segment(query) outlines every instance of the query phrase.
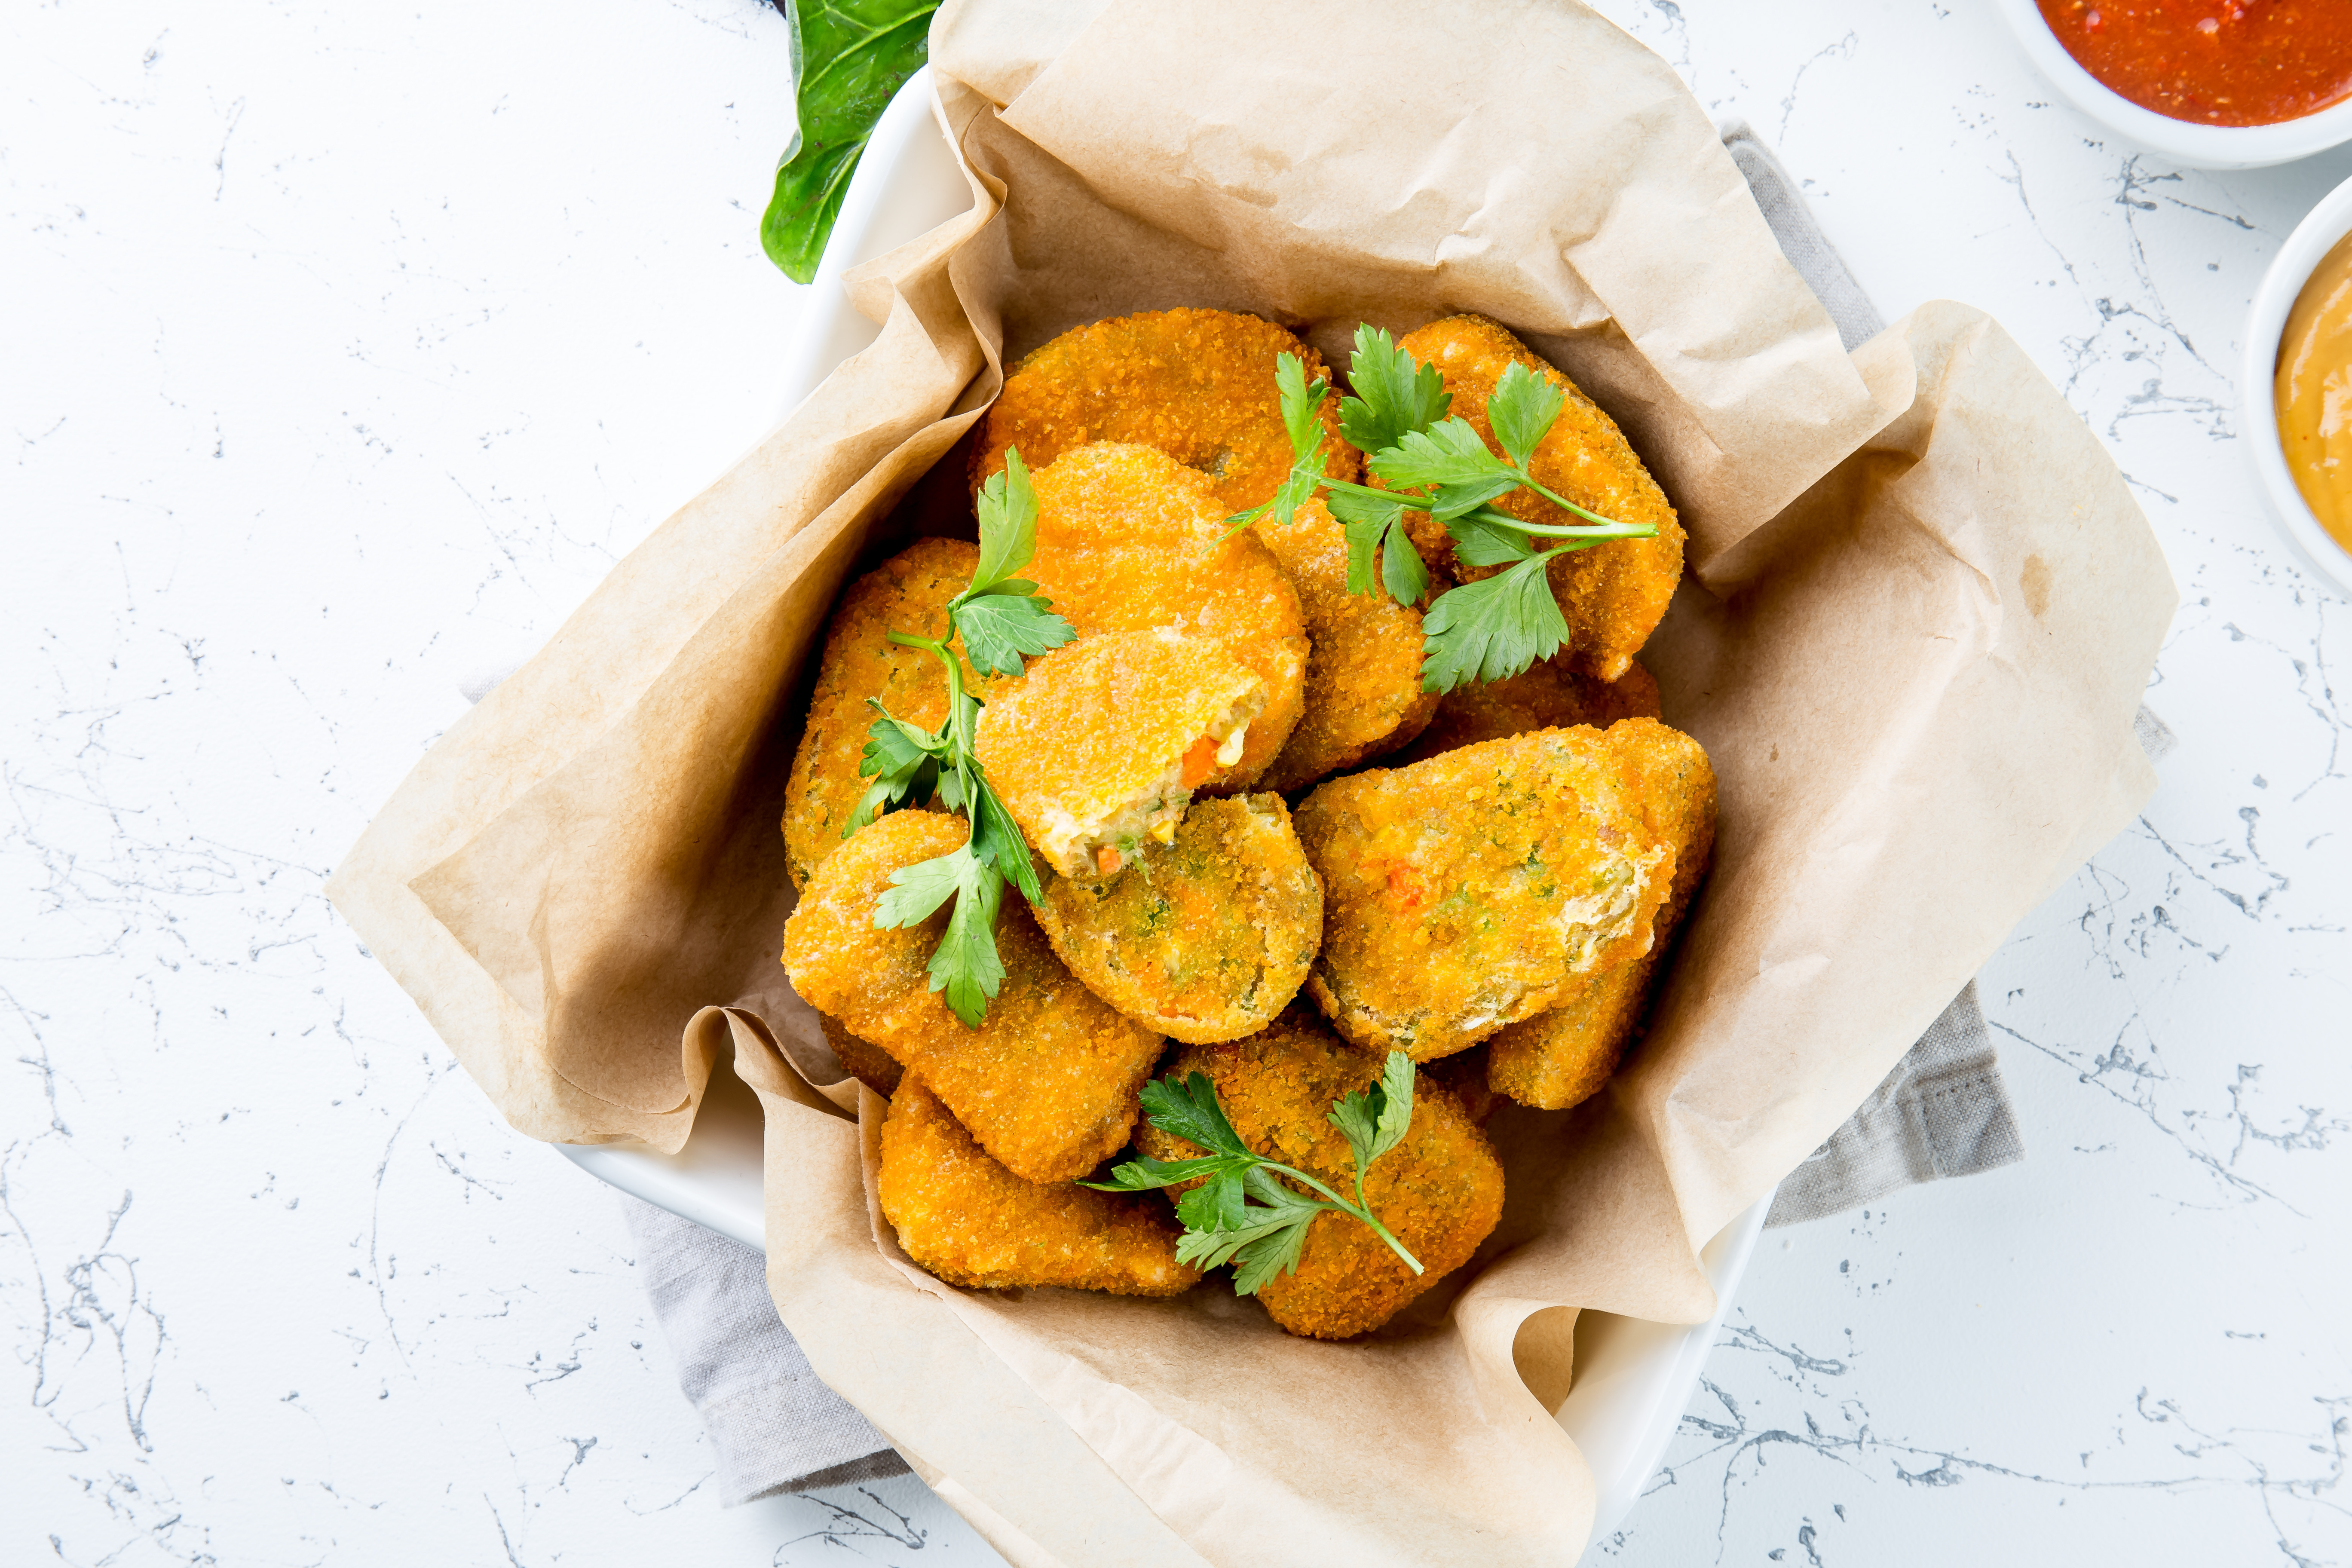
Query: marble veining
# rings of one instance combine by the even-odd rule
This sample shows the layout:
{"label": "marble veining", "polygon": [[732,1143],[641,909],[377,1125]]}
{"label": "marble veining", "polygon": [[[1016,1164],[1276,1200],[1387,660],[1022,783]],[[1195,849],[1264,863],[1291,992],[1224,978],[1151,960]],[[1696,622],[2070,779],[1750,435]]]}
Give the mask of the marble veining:
{"label": "marble veining", "polygon": [[[720,1510],[709,1456],[643,1300],[618,1211],[583,1174],[508,1131],[320,896],[320,881],[404,770],[462,709],[461,686],[537,645],[647,529],[757,436],[797,298],[759,255],[753,226],[789,125],[782,21],[755,0],[590,0],[562,14],[434,0],[389,12],[296,0],[227,0],[208,9],[54,0],[0,17],[0,253],[10,285],[0,472],[11,563],[0,584],[0,1561],[72,1563],[992,1563],[989,1549],[911,1478]],[[1595,1563],[2352,1563],[2352,1351],[2341,1303],[2352,1284],[2352,758],[2341,672],[2352,609],[2303,576],[2275,542],[2243,453],[2233,369],[2252,284],[2300,214],[2352,170],[2352,153],[2245,174],[2189,172],[2108,140],[2036,78],[1989,5],[1604,0],[1709,106],[1770,136],[1854,272],[1890,318],[1938,296],[1992,310],[2117,456],[2162,541],[2184,595],[2148,697],[2181,741],[2144,816],[2021,925],[1982,977],[2030,1158],[1768,1238],[1661,1474]]]}

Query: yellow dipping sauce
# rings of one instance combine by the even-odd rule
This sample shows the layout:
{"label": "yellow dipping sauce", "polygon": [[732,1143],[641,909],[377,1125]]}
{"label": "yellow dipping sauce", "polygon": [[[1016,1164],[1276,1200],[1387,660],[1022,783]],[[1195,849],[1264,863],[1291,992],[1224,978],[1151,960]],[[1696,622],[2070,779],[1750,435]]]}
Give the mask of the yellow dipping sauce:
{"label": "yellow dipping sauce", "polygon": [[2286,460],[2299,490],[2320,522],[2339,545],[2352,552],[2352,235],[2347,235],[2327,253],[2306,282],[2288,317],[2281,341],[2274,382],[2274,409]]}

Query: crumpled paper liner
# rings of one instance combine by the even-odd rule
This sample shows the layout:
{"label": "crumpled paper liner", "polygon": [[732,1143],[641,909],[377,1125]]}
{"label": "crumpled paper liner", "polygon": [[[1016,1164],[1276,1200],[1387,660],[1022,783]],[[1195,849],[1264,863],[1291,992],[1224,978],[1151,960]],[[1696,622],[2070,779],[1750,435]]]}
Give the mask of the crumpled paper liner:
{"label": "crumpled paper liner", "polygon": [[[2126,822],[2154,785],[2130,722],[2175,598],[2161,556],[2113,463],[2009,337],[1965,306],[1930,304],[1853,355],[1779,251],[1702,110],[1654,56],[1574,5],[1306,4],[1266,9],[1203,4],[943,7],[932,35],[940,100],[971,166],[975,211],[853,275],[853,297],[884,331],[735,469],[631,554],[541,655],[441,739],[338,870],[330,892],[512,1122],[538,1137],[680,1146],[718,1052],[729,1049],[766,1107],[770,1285],[813,1365],[1014,1563],[1566,1563],[1582,1548],[1593,1509],[1590,1473],[1551,1415],[1567,1392],[1579,1310],[1695,1322],[1713,1310],[1695,1250],[1839,1124],[2019,920]],[[1561,1114],[1504,1108],[1491,1127],[1509,1173],[1505,1220],[1480,1256],[1381,1334],[1342,1346],[1290,1339],[1214,1283],[1173,1301],[950,1289],[907,1264],[871,1196],[878,1100],[834,1076],[775,959],[790,898],[776,825],[810,653],[846,574],[965,513],[952,447],[996,391],[1003,360],[1083,320],[1180,303],[1251,310],[1296,324],[1335,359],[1359,318],[1402,330],[1465,309],[1510,322],[1617,416],[1685,515],[1694,571],[1647,651],[1670,719],[1707,745],[1721,789],[1717,855],[1635,1058],[1601,1098]]]}

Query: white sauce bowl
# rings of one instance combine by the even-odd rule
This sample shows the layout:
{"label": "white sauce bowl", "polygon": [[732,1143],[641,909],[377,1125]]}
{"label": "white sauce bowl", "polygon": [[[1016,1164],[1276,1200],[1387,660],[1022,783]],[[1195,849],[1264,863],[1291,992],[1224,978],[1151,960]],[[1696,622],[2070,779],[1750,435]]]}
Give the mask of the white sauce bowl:
{"label": "white sauce bowl", "polygon": [[2240,423],[2250,454],[2282,533],[2305,565],[2338,594],[2352,600],[2352,555],[2326,531],[2300,493],[2288,466],[2274,411],[2273,386],[2283,332],[2289,314],[2316,266],[2352,228],[2352,179],[2332,190],[2293,231],[2256,289],[2244,335],[2244,359],[2241,375]]}

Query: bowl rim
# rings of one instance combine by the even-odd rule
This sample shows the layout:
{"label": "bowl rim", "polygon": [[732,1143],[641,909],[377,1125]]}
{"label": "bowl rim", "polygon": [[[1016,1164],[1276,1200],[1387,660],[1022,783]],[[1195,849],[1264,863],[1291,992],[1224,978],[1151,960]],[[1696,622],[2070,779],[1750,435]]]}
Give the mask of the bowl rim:
{"label": "bowl rim", "polygon": [[2122,136],[2188,166],[2214,169],[2257,168],[2307,157],[2352,141],[2352,98],[2297,119],[2269,125],[2237,127],[2204,125],[2170,117],[2135,103],[2098,80],[2069,53],[2044,19],[2037,0],[1997,0],[2015,38],[2044,76],[2074,107]]}
{"label": "bowl rim", "polygon": [[2245,330],[2241,380],[2240,421],[2261,486],[2282,536],[2315,575],[2347,598],[2352,598],[2352,552],[2328,533],[2303,497],[2288,467],[2273,403],[2273,389],[2286,318],[2320,262],[2336,245],[2352,234],[2352,178],[2331,190],[2290,233],[2254,291]]}

